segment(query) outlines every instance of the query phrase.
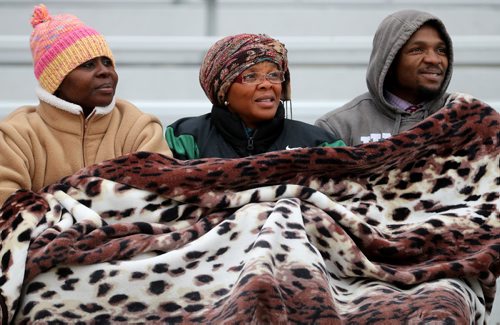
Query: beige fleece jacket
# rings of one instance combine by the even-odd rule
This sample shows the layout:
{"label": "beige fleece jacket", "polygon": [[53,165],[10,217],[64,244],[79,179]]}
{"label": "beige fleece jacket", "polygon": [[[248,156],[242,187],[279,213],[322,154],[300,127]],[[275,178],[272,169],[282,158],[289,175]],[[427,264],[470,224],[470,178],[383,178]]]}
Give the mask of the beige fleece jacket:
{"label": "beige fleece jacket", "polygon": [[129,153],[139,151],[158,152],[169,156],[173,156],[163,136],[162,125],[157,118],[142,112],[132,104],[123,100],[113,101],[108,107],[98,107],[85,119],[80,106],[61,100],[40,88],[36,90],[41,102],[38,106],[27,106],[19,108],[0,123],[0,205],[4,202],[9,195],[19,189],[26,189],[36,191],[65,177],[72,174],[84,167]]}

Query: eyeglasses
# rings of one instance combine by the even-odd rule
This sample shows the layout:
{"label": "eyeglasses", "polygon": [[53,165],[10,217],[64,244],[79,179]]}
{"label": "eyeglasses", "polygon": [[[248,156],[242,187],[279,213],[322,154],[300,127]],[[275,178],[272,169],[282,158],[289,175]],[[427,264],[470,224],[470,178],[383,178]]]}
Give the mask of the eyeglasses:
{"label": "eyeglasses", "polygon": [[275,84],[279,84],[285,80],[285,76],[283,71],[274,71],[267,74],[262,73],[252,72],[244,74],[240,74],[234,81],[239,83],[246,84],[260,84],[266,79],[271,83]]}

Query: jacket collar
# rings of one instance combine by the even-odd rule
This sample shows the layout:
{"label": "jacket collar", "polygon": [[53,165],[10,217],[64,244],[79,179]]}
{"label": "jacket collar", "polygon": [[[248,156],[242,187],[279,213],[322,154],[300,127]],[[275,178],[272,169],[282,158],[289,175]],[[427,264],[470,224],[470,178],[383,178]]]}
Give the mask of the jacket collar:
{"label": "jacket collar", "polygon": [[[72,114],[78,115],[83,114],[83,110],[80,106],[70,102],[64,100],[48,92],[40,86],[38,84],[35,90],[36,94],[40,100],[49,104],[57,108]],[[95,107],[94,114],[99,115],[105,115],[109,113],[113,110],[116,100],[113,96],[112,102],[108,105],[104,107]]]}
{"label": "jacket collar", "polygon": [[[215,126],[221,134],[225,141],[230,144],[240,157],[267,152],[268,148],[273,144],[280,135],[284,126],[284,108],[281,102],[273,119],[262,123],[256,128],[251,136],[248,136],[243,122],[238,115],[231,112],[226,108],[214,105],[211,112],[211,118]],[[249,149],[249,140],[251,139],[253,149]]]}

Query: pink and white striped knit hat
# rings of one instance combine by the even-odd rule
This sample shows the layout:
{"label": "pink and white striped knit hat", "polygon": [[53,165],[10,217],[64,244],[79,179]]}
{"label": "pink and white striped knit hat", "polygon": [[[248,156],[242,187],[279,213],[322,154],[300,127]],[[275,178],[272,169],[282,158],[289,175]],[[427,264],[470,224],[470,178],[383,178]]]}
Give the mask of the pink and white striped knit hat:
{"label": "pink and white striped knit hat", "polygon": [[86,25],[74,15],[66,14],[51,16],[44,4],[41,5],[35,6],[31,20],[31,24],[33,28],[30,39],[30,46],[32,52],[35,76],[38,80],[41,87],[51,93],[55,92],[67,74],[83,63],[94,58],[102,56],[108,57],[112,60],[114,66],[114,59],[111,51],[107,43],[102,35],[92,28]]}

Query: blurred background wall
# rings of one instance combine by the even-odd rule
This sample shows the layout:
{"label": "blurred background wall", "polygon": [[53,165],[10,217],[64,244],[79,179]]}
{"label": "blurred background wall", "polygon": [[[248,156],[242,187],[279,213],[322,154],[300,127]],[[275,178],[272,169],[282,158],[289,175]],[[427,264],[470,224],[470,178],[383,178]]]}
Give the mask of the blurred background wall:
{"label": "blurred background wall", "polygon": [[[242,32],[266,33],[284,42],[289,50],[294,118],[311,123],[322,114],[341,105],[366,90],[365,73],[370,52],[372,36],[381,20],[390,13],[397,10],[411,8],[428,11],[443,19],[454,42],[455,54],[454,74],[449,90],[469,93],[487,102],[493,107],[500,110],[500,0],[267,0],[70,0],[64,1],[44,0],[50,12],[54,14],[66,12],[73,13],[106,36],[115,55],[119,74],[118,95],[133,102],[143,110],[159,116],[165,126],[181,117],[202,114],[210,110],[210,105],[198,83],[199,66],[208,47],[221,37]],[[33,7],[41,1],[15,0],[0,0],[0,118],[19,106],[38,102],[34,92],[36,81],[34,77],[29,46],[29,35],[32,29],[29,22]],[[496,299],[492,322],[500,324],[500,299]]]}
{"label": "blurred background wall", "polygon": [[[200,114],[209,111],[210,105],[198,83],[198,73],[201,60],[209,46],[223,36],[243,32],[266,33],[284,42],[289,50],[294,118],[311,123],[323,113],[337,107],[366,90],[365,75],[373,34],[381,20],[390,13],[399,9],[414,8],[432,12],[444,21],[454,41],[456,62],[453,78],[449,90],[469,93],[489,103],[496,108],[500,108],[500,0],[392,0],[189,0],[73,0],[65,1],[45,0],[50,12],[55,13],[68,12],[73,13],[105,35],[116,56],[119,76],[118,95],[132,101],[142,109],[158,115],[166,125],[183,116]],[[33,92],[35,85],[28,39],[32,29],[29,21],[33,6],[40,1],[14,0],[0,0],[0,117],[23,104],[38,102]]]}

